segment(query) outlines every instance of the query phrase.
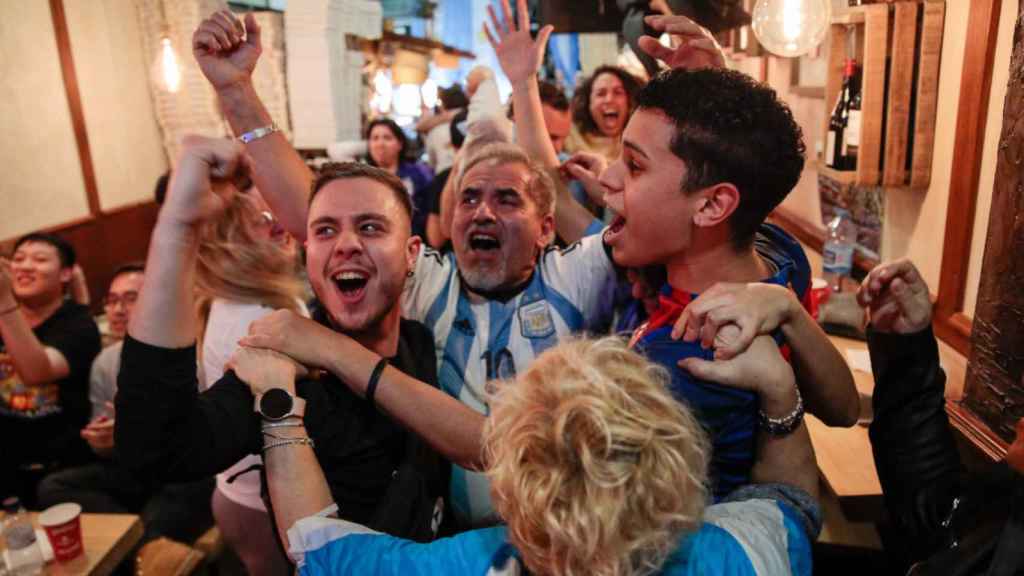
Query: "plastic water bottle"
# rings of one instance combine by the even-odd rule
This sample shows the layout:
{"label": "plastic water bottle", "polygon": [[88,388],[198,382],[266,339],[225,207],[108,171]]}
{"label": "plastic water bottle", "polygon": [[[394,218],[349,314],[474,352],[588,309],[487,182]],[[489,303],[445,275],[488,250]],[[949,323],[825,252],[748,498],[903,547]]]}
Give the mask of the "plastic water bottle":
{"label": "plastic water bottle", "polygon": [[3,535],[6,542],[6,549],[3,553],[3,565],[10,576],[26,576],[39,574],[44,563],[42,552],[36,539],[36,533],[28,513],[22,505],[17,497],[9,497],[2,502],[5,514],[3,525]]}
{"label": "plastic water bottle", "polygon": [[842,292],[842,278],[851,274],[857,234],[856,226],[847,211],[842,209],[836,209],[834,218],[827,225],[827,235],[823,249],[823,268],[825,278],[833,292]]}

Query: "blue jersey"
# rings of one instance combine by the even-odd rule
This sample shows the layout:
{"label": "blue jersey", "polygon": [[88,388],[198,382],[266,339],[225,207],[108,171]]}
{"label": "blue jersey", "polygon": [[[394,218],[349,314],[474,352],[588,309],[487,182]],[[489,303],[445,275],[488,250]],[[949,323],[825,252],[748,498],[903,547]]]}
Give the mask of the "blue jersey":
{"label": "blue jersey", "polygon": [[[487,382],[497,379],[508,379],[528,367],[538,355],[568,336],[584,332],[606,332],[611,319],[616,273],[599,234],[562,249],[549,248],[539,258],[530,281],[522,291],[505,301],[472,299],[463,286],[453,253],[442,255],[426,247],[421,250],[412,280],[407,283],[402,302],[403,316],[422,322],[433,332],[438,353],[438,382],[442,389],[478,412],[487,414]],[[475,524],[488,521],[493,515],[485,476],[453,466],[451,499],[457,518]]]}
{"label": "blue jersey", "polygon": [[[718,499],[750,481],[750,472],[755,460],[758,400],[754,392],[696,379],[677,365],[681,359],[694,357],[713,361],[714,349],[703,349],[699,342],[674,341],[670,335],[672,327],[687,304],[699,295],[675,291],[667,285],[662,288],[659,309],[647,324],[638,329],[634,339],[635,348],[651,360],[667,368],[671,377],[671,390],[674,396],[688,404],[709,434],[713,447],[710,471],[713,495]],[[758,234],[755,246],[760,256],[774,267],[774,275],[762,281],[791,287],[803,301],[810,282],[810,267],[801,246],[785,232],[773,225],[763,225]],[[785,345],[780,332],[773,335],[780,346]]]}
{"label": "blue jersey", "polygon": [[[372,531],[360,525],[343,520],[315,516],[301,519],[288,531],[289,551],[303,576],[376,574],[380,576],[454,574],[498,576],[526,573],[517,551],[508,541],[506,528],[501,526],[471,531],[423,544]],[[818,513],[812,503],[807,511],[798,501],[759,497],[709,506],[705,511],[702,524],[695,532],[685,535],[658,574],[677,576],[716,575],[747,576],[809,576],[811,572],[811,542],[818,529],[815,523]]]}

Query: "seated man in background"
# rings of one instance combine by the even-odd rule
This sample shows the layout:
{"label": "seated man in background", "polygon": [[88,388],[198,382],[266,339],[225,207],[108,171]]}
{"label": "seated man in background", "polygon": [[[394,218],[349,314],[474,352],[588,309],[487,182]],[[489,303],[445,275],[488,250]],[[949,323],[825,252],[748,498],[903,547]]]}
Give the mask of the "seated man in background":
{"label": "seated man in background", "polygon": [[10,266],[0,265],[0,438],[4,439],[4,456],[0,460],[0,494],[16,494],[30,507],[35,501],[35,485],[44,472],[90,460],[91,452],[79,432],[89,418],[88,383],[89,369],[101,346],[99,331],[87,307],[66,298],[67,286],[72,280],[76,257],[74,249],[64,240],[52,234],[30,234],[17,241]]}
{"label": "seated man in background", "polygon": [[[709,442],[694,415],[667,390],[668,374],[628,349],[620,339],[565,341],[543,353],[513,381],[497,382],[483,441],[493,500],[506,525],[476,530],[423,545],[375,532],[357,524],[336,518],[338,511],[312,448],[302,442],[307,436],[300,417],[283,433],[288,440],[266,439],[267,475],[281,537],[304,575],[522,574],[661,574],[810,575],[810,547],[821,523],[816,501],[817,473],[805,424],[786,437],[774,437],[762,445],[759,483],[734,492],[725,502],[707,506]],[[728,364],[729,384],[757,388],[768,411],[787,410],[795,400],[794,376],[771,340],[763,337],[746,353]],[[265,376],[251,381],[254,395],[272,386],[290,386],[297,366],[285,358],[241,354],[233,361],[236,371]]]}
{"label": "seated man in background", "polygon": [[64,502],[76,502],[88,513],[136,513],[141,515],[145,532],[136,549],[162,536],[171,539],[162,541],[163,554],[185,559],[192,555],[192,562],[197,562],[201,556],[180,542],[191,543],[213,524],[209,503],[213,487],[212,477],[194,483],[163,485],[144,481],[119,465],[115,451],[114,432],[115,419],[114,404],[124,336],[144,279],[144,269],[141,263],[124,264],[116,270],[104,301],[111,333],[120,336],[118,341],[102,350],[93,363],[89,385],[89,398],[92,405],[92,418],[80,433],[98,458],[97,462],[58,471],[47,476],[41,481],[38,490],[39,504],[41,508]]}
{"label": "seated man in background", "polygon": [[858,302],[869,311],[868,342],[875,382],[870,438],[878,475],[893,528],[892,537],[884,540],[897,574],[916,562],[909,574],[1014,575],[1024,572],[1024,418],[1016,423],[1016,440],[1010,447],[1005,459],[970,476],[961,462],[954,434],[945,410],[945,374],[940,365],[937,341],[932,330],[932,304],[927,286],[915,266],[907,259],[880,265],[869,273],[858,292]]}

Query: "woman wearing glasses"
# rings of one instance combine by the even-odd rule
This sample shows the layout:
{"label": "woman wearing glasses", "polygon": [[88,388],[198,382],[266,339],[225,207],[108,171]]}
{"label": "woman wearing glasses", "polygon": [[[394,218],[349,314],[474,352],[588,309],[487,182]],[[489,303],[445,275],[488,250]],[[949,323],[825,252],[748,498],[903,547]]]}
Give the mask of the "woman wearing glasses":
{"label": "woman wearing glasses", "polygon": [[[276,221],[258,190],[247,183],[237,186],[243,192],[234,196],[232,203],[219,219],[206,223],[201,232],[197,271],[197,312],[199,316],[200,384],[204,390],[222,377],[224,366],[235,351],[239,339],[247,335],[250,323],[278,309],[288,309],[307,314],[303,301],[304,287],[297,270],[297,244]],[[260,473],[257,466],[263,463],[258,456],[248,456],[217,476],[217,486],[212,499],[213,514],[221,533],[243,562],[251,575],[279,574],[288,572],[288,563],[275,538],[270,519],[261,497]]]}

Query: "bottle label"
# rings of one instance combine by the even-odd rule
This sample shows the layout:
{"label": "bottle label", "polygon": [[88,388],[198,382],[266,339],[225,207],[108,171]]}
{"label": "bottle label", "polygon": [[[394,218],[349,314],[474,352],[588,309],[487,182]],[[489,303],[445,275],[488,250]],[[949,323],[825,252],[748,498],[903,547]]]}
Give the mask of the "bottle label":
{"label": "bottle label", "polygon": [[834,167],[836,160],[836,132],[833,130],[829,130],[827,136],[825,152],[826,156],[825,160],[827,166]]}
{"label": "bottle label", "polygon": [[849,275],[852,270],[854,247],[853,245],[834,242],[826,242],[823,248],[823,266],[824,272],[828,274]]}
{"label": "bottle label", "polygon": [[861,110],[850,110],[849,113],[848,123],[845,134],[846,143],[848,147],[859,147],[861,136]]}

